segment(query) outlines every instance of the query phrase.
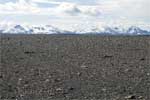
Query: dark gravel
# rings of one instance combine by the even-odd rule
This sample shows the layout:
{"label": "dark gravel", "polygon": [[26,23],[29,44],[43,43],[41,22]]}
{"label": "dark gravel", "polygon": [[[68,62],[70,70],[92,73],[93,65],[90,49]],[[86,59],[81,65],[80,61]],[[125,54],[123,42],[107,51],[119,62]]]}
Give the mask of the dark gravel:
{"label": "dark gravel", "polygon": [[150,100],[150,36],[111,36],[89,35],[7,35],[1,35],[0,46],[0,58],[0,99],[2,100],[6,99],[11,100],[56,100],[54,99],[61,100]]}

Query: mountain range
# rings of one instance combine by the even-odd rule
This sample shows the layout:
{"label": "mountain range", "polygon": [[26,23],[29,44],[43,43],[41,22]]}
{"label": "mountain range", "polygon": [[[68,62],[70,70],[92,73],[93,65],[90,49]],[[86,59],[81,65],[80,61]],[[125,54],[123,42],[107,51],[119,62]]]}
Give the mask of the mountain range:
{"label": "mountain range", "polygon": [[127,27],[129,28],[115,27],[110,27],[106,26],[102,27],[92,27],[89,29],[82,29],[78,28],[73,30],[64,30],[56,27],[50,26],[52,25],[38,26],[32,26],[16,25],[10,25],[12,26],[6,25],[0,25],[0,33],[5,34],[7,33],[12,34],[113,34],[111,35],[121,34],[138,35],[150,35],[150,30],[146,30],[139,27],[133,26]]}

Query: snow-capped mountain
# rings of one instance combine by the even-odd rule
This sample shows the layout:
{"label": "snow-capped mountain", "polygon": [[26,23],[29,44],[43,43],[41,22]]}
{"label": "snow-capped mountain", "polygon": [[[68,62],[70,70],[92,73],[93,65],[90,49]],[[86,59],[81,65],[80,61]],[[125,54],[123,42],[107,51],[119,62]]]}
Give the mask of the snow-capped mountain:
{"label": "snow-capped mountain", "polygon": [[11,26],[0,26],[0,32],[3,33],[19,34],[41,34],[39,33],[43,34],[41,33],[50,34],[58,33],[62,32],[62,31],[56,28],[49,25],[43,26],[28,26],[18,25],[15,25]]}
{"label": "snow-capped mountain", "polygon": [[4,33],[27,33],[27,30],[23,27],[20,25],[16,25],[13,27],[4,29],[3,32]]}
{"label": "snow-capped mountain", "polygon": [[36,26],[32,26],[16,25],[10,25],[12,26],[4,25],[0,25],[0,33],[4,33],[19,34],[115,34],[113,35],[118,34],[122,34],[139,35],[150,35],[150,31],[139,28],[140,27],[133,26],[126,28],[127,29],[120,27],[111,27],[107,26],[99,27],[83,28],[79,28],[72,30],[66,30],[51,26],[51,25]]}
{"label": "snow-capped mountain", "polygon": [[127,33],[132,34],[146,34],[150,33],[150,31],[145,30],[138,28],[140,27],[130,26],[132,27],[128,28]]}

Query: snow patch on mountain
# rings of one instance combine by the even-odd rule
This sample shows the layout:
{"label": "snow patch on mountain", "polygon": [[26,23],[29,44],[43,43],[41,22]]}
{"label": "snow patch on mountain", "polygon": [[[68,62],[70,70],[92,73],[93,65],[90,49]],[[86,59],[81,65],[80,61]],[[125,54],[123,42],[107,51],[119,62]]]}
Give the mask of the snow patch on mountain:
{"label": "snow patch on mountain", "polygon": [[150,35],[150,30],[146,30],[139,27],[133,26],[129,26],[131,27],[125,28],[120,26],[116,27],[115,25],[115,27],[111,26],[99,26],[83,27],[72,27],[72,30],[62,29],[55,27],[51,25],[8,25],[0,24],[0,33],[4,33],[17,34],[114,34],[114,35],[118,34],[122,34],[139,35]]}

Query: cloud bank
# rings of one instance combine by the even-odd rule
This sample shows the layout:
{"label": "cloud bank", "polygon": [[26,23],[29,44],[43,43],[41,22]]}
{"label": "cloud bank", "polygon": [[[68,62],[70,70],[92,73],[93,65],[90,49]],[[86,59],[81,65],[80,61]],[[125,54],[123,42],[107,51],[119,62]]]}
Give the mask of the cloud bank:
{"label": "cloud bank", "polygon": [[[47,14],[51,13],[56,14],[66,14],[74,16],[80,15],[95,16],[99,16],[105,14],[110,14],[118,16],[125,16],[134,17],[138,16],[145,17],[150,17],[150,13],[148,13],[148,12],[150,8],[150,0],[109,0],[105,1],[101,0],[97,0],[97,4],[93,5],[89,5],[77,4],[73,2],[60,2],[53,0],[19,0],[15,2],[11,2],[11,0],[10,1],[2,4],[0,4],[0,12],[1,14],[10,13],[30,14]],[[43,8],[38,5],[38,3],[46,3],[51,5],[55,4],[57,6],[51,7]]]}
{"label": "cloud bank", "polygon": [[[77,24],[82,22],[85,23],[114,23],[132,24],[131,23],[137,24],[141,24],[141,22],[144,26],[146,24],[150,24],[150,15],[149,11],[150,7],[150,0],[93,0],[93,4],[87,3],[85,3],[85,0],[60,0],[62,1],[54,0],[16,0],[16,2],[12,2],[12,0],[8,0],[7,2],[1,3],[0,4],[0,21],[3,21],[4,19],[17,20],[24,22],[25,22],[29,21],[25,19],[33,18],[31,22],[36,22],[43,23],[49,22],[53,22],[57,24],[62,24],[60,23],[69,24],[67,23]],[[91,0],[87,0],[86,2],[91,2]],[[15,14],[16,18],[11,16],[14,16]],[[11,15],[9,16],[6,15]],[[17,16],[22,16],[20,17]],[[42,20],[41,22],[39,21]]]}

